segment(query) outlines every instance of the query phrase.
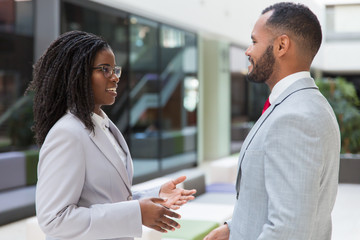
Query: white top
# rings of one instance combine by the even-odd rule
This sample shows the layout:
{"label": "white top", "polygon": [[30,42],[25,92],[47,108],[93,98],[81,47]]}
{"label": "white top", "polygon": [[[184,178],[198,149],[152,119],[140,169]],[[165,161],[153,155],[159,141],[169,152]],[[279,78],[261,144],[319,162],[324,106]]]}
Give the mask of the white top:
{"label": "white top", "polygon": [[126,154],[114,137],[109,128],[109,119],[107,115],[101,109],[101,112],[102,116],[100,116],[95,113],[93,113],[91,117],[94,122],[102,129],[108,138],[118,154],[120,158],[125,166],[125,168],[127,164],[126,163],[127,156]]}
{"label": "white top", "polygon": [[304,78],[311,78],[310,72],[306,71],[301,71],[303,72],[298,72],[287,76],[279,81],[273,88],[271,93],[269,97],[269,100],[270,104],[273,104],[280,95],[291,85],[297,81]]}

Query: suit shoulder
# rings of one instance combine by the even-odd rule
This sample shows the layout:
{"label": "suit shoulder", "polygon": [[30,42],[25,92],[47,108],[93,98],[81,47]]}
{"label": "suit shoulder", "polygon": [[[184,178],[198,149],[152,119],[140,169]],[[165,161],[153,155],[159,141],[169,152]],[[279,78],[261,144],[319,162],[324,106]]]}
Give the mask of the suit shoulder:
{"label": "suit shoulder", "polygon": [[324,96],[320,93],[318,89],[310,89],[308,90],[296,92],[288,97],[281,105],[288,108],[288,112],[291,112],[305,114],[309,114],[313,116],[316,115],[326,116],[333,111],[330,105]]}
{"label": "suit shoulder", "polygon": [[293,122],[303,126],[308,129],[312,129],[314,131],[326,131],[330,128],[334,130],[334,131],[338,131],[338,125],[335,114],[332,108],[325,97],[316,89],[310,89],[305,91],[300,91],[292,95],[288,98],[283,101],[278,107],[279,108],[275,115],[279,118],[289,119]]}
{"label": "suit shoulder", "polygon": [[85,132],[84,130],[86,129],[84,124],[75,116],[71,114],[67,113],[57,121],[51,129],[50,128],[49,134],[61,132],[63,134],[78,135]]}

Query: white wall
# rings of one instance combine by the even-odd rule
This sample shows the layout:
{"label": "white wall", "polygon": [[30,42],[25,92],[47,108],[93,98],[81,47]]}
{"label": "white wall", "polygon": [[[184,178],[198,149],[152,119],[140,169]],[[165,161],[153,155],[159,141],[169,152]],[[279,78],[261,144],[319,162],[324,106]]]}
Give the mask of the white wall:
{"label": "white wall", "polygon": [[[329,72],[337,74],[360,74],[360,63],[359,59],[360,51],[360,39],[355,39],[347,40],[333,40],[325,42],[322,47],[319,55],[320,61],[318,61],[318,67],[323,71]],[[324,5],[323,8],[323,18],[321,19],[323,27],[323,31],[325,34],[324,38],[326,38],[326,34],[325,9],[326,5],[349,4],[360,4],[360,0],[321,0]],[[360,15],[360,12],[358,7],[352,8],[347,17],[342,16],[342,18],[348,18],[348,23],[342,23],[346,25],[340,27],[344,30],[348,27],[352,29],[359,29],[360,27],[357,14],[353,12],[358,10],[358,15]],[[343,11],[341,14],[346,15]]]}
{"label": "white wall", "polygon": [[358,0],[317,0],[326,5],[346,4],[358,4],[360,1]]}
{"label": "white wall", "polygon": [[326,44],[323,48],[323,60],[321,68],[323,71],[341,74],[344,73],[360,74],[360,45],[359,41],[356,42],[352,41],[346,41],[348,42],[342,41],[344,42],[330,42]]}

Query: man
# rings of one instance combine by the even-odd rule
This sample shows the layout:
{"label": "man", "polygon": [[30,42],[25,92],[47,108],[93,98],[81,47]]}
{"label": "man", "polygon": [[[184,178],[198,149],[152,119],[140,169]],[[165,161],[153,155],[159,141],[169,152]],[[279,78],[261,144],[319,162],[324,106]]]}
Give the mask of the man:
{"label": "man", "polygon": [[236,184],[237,198],[232,220],[211,232],[205,239],[260,240],[331,240],[331,212],[336,198],[338,178],[340,145],[340,135],[336,118],[331,107],[319,91],[309,73],[311,63],[321,44],[322,38],[321,27],[315,15],[305,5],[290,3],[277,3],[265,9],[254,26],[251,37],[253,42],[246,52],[250,62],[248,77],[251,81],[267,84],[271,90],[269,100],[270,106],[258,120],[245,140],[239,156],[239,170]]}

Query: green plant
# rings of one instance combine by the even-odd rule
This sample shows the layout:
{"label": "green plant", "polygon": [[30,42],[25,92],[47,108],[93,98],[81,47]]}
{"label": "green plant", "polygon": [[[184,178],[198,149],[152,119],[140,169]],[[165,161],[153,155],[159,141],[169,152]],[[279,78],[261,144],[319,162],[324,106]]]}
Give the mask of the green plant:
{"label": "green plant", "polygon": [[359,109],[360,103],[359,97],[357,95],[354,85],[343,78],[338,77],[334,79],[329,78],[319,79],[316,80],[316,83],[323,95],[325,96],[332,107],[336,115],[339,124],[341,135],[341,153],[360,153],[360,113]]}
{"label": "green plant", "polygon": [[37,180],[37,166],[39,158],[39,150],[37,149],[34,149],[30,150],[24,151],[26,162],[26,181],[27,185],[32,185],[36,184]]}

